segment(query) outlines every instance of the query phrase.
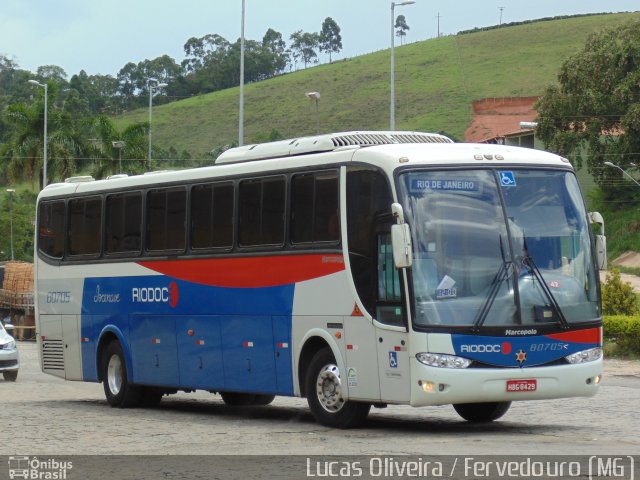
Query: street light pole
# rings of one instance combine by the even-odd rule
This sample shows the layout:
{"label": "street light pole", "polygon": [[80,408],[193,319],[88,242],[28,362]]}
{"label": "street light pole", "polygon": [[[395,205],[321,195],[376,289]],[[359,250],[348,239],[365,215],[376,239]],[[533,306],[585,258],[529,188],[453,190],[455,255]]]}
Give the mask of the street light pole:
{"label": "street light pole", "polygon": [[604,165],[614,168],[616,168],[622,172],[625,175],[638,186],[640,186],[640,183],[623,169],[619,166],[611,162],[606,161],[608,162],[604,162]]}
{"label": "street light pole", "polygon": [[240,67],[240,88],[239,111],[238,145],[243,147],[244,133],[244,78],[245,36],[245,0],[242,0],[241,29]]}
{"label": "street light pole", "polygon": [[158,89],[166,87],[168,85],[165,83],[158,83],[158,80],[154,78],[147,78],[147,85],[149,92],[149,121],[148,144],[148,160],[149,166],[151,165],[152,153],[152,139],[151,141],[152,133],[151,134],[152,127],[152,101],[154,86]]}
{"label": "street light pole", "polygon": [[319,109],[319,100],[321,96],[319,92],[308,92],[304,95],[310,100],[315,100],[316,112],[316,132],[319,136],[320,130]]}
{"label": "street light pole", "polygon": [[48,84],[46,83],[42,84],[35,80],[32,79],[27,82],[33,85],[44,88],[44,136],[43,167],[43,188],[47,186],[47,174],[48,152],[48,136],[47,132],[48,124]]}
{"label": "street light pole", "polygon": [[118,150],[119,156],[119,172],[117,173],[122,173],[122,150],[125,146],[126,145],[124,141],[112,141],[112,145],[114,149]]}
{"label": "street light pole", "polygon": [[412,0],[408,0],[397,4],[394,2],[391,3],[391,40],[390,63],[390,130],[395,131],[395,68],[394,51],[395,7],[409,5],[416,3]]}
{"label": "street light pole", "polygon": [[5,189],[9,193],[10,215],[10,244],[11,260],[14,260],[14,254],[13,219],[13,194],[15,193],[15,189]]}

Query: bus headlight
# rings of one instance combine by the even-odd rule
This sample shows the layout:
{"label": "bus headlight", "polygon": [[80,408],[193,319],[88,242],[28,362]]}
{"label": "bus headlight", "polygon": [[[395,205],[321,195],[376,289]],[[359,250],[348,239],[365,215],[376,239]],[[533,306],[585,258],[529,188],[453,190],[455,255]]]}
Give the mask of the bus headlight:
{"label": "bus headlight", "polygon": [[16,348],[16,344],[14,340],[10,340],[9,342],[3,345],[0,345],[0,349],[10,350],[14,350]]}
{"label": "bus headlight", "polygon": [[461,357],[446,354],[424,353],[416,353],[416,358],[419,362],[429,366],[444,368],[449,368],[458,369],[467,368],[472,362],[471,360]]}
{"label": "bus headlight", "polygon": [[582,351],[566,356],[565,358],[569,363],[574,364],[589,362],[597,360],[602,357],[602,349],[603,348],[599,347],[594,348]]}

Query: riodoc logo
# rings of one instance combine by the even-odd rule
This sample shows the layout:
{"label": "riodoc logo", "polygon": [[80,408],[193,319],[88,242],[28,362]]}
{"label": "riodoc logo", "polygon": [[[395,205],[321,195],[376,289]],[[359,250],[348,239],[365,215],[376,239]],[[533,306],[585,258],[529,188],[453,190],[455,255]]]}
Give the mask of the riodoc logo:
{"label": "riodoc logo", "polygon": [[461,345],[461,352],[466,353],[501,353],[507,356],[512,350],[512,345],[508,342],[504,342],[501,344],[465,344]]}
{"label": "riodoc logo", "polygon": [[179,291],[176,282],[172,282],[166,287],[133,287],[131,291],[132,295],[132,302],[137,303],[168,303],[173,309],[177,306],[179,299]]}

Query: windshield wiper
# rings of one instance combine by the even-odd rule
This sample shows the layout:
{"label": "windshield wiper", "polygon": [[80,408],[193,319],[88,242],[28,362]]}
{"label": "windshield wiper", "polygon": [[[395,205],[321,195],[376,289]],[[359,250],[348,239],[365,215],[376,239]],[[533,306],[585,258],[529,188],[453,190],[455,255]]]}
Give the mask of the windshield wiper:
{"label": "windshield wiper", "polygon": [[484,303],[478,313],[473,325],[472,330],[477,332],[484,323],[498,294],[500,287],[510,276],[510,272],[513,272],[513,262],[505,258],[502,236],[500,234],[499,239],[500,249],[502,257],[502,263],[495,276],[491,284],[491,288]]}
{"label": "windshield wiper", "polygon": [[551,306],[556,313],[558,318],[558,322],[563,329],[569,329],[570,326],[554,296],[544,279],[533,258],[528,252],[526,237],[523,236],[525,254],[523,255],[522,264],[528,267],[529,272],[537,279],[543,292]]}

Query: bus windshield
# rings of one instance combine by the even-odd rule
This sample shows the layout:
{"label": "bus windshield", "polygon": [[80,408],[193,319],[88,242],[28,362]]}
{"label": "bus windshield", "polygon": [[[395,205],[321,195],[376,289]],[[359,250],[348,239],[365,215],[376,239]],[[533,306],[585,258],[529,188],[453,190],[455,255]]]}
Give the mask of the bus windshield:
{"label": "bus windshield", "polygon": [[400,192],[413,238],[414,260],[411,272],[415,326],[436,326],[488,327],[556,325],[566,328],[573,324],[597,320],[600,314],[595,270],[586,213],[575,175],[567,171],[530,169],[496,170],[476,170],[416,171],[403,173],[400,177]]}

